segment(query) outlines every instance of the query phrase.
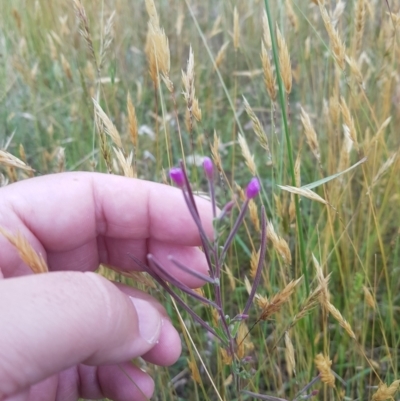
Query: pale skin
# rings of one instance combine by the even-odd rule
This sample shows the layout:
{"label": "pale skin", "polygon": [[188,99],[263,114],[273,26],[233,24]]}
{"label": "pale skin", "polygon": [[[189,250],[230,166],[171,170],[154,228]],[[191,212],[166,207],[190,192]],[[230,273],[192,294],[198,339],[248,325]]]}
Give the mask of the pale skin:
{"label": "pale skin", "polygon": [[[34,275],[21,260],[16,250],[4,237],[0,236],[0,267],[3,278],[0,282],[0,401],[74,401],[79,398],[96,399],[107,397],[116,401],[147,400],[154,392],[154,383],[151,377],[129,361],[138,356],[153,364],[170,365],[176,361],[181,351],[180,338],[170,321],[163,306],[149,295],[129,287],[112,283],[93,272],[101,262],[126,270],[139,270],[129,254],[145,262],[147,253],[152,253],[180,280],[194,288],[202,284],[198,279],[175,268],[167,259],[170,254],[192,268],[205,273],[207,269],[204,256],[197,246],[201,244],[197,231],[178,189],[150,182],[94,173],[66,173],[25,180],[0,189],[0,226],[15,234],[19,232],[25,236],[36,251],[46,259],[50,273]],[[207,201],[197,200],[198,208],[207,233],[212,236],[211,209]]]}

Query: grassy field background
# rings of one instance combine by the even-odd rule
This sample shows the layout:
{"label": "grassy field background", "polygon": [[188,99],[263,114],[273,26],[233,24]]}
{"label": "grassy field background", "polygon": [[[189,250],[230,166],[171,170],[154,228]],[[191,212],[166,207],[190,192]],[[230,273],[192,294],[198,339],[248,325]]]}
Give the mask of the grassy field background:
{"label": "grassy field background", "polygon": [[[314,2],[295,0],[278,2],[242,1],[153,0],[158,14],[149,15],[144,1],[1,0],[0,31],[1,147],[35,169],[35,173],[13,167],[9,155],[3,156],[2,185],[31,176],[75,170],[100,171],[168,183],[168,169],[184,159],[195,190],[207,191],[200,164],[203,156],[211,156],[219,170],[216,183],[220,207],[235,196],[240,199],[242,189],[253,175],[258,175],[263,190],[227,255],[222,286],[227,315],[234,316],[245,304],[252,275],[251,261],[259,247],[259,206],[264,204],[269,219],[268,249],[257,301],[246,323],[250,329],[271,302],[282,301],[271,316],[255,325],[246,339],[241,357],[241,389],[290,400],[323,369],[316,356],[322,353],[337,376],[334,386],[319,381],[305,393],[318,389],[315,400],[384,400],[394,396],[399,375],[400,203],[400,143],[399,4],[393,1],[363,0]],[[159,289],[150,290],[164,302],[181,331],[185,350],[179,362],[171,368],[146,367],[156,378],[155,400],[217,400],[252,399],[248,394],[239,394],[233,384],[229,359],[218,344],[181,310],[179,318],[170,299]],[[187,298],[187,302],[207,321],[219,326],[210,308]],[[195,95],[182,85],[182,69],[194,81]],[[311,295],[329,274],[329,287],[310,300]],[[191,45],[194,57],[193,75],[187,68]],[[148,38],[149,22],[159,26],[155,36]],[[303,279],[288,296],[288,285],[303,275]],[[292,195],[293,189],[279,186],[297,186],[300,197]],[[103,269],[103,273],[117,279],[117,275]],[[184,329],[188,327],[193,343]]]}

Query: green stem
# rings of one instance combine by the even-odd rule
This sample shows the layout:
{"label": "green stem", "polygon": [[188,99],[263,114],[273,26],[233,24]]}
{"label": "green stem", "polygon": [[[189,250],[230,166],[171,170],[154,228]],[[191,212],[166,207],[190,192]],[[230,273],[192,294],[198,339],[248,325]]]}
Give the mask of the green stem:
{"label": "green stem", "polygon": [[[281,79],[277,45],[271,15],[269,4],[269,0],[264,0],[269,26],[272,45],[273,55],[278,85],[279,99],[282,112],[282,117],[289,160],[289,165],[292,185],[296,187],[296,181],[294,164],[292,147],[286,107],[285,96],[282,78]],[[299,198],[296,194],[294,197],[296,213],[296,224],[298,231],[298,235],[300,255],[302,270],[305,280],[306,291],[307,297],[310,293],[309,282],[309,276],[307,268],[305,242],[303,233],[301,216],[300,211]],[[312,335],[312,328],[311,321],[309,318],[309,335]],[[315,354],[313,341],[311,341],[313,356]]]}

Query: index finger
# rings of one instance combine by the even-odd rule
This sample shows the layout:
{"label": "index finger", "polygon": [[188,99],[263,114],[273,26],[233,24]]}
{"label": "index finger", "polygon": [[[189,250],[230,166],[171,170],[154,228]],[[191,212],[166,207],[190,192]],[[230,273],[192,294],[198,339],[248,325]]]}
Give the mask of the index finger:
{"label": "index finger", "polygon": [[[0,210],[9,206],[11,213],[1,213],[0,218],[0,225],[16,230],[18,225],[17,219],[25,225],[39,241],[47,252],[61,252],[77,248],[89,242],[98,236],[120,239],[144,239],[151,238],[167,243],[188,246],[195,246],[201,244],[198,231],[185,204],[182,193],[178,189],[164,185],[141,180],[104,174],[79,172],[48,175],[16,183],[1,189]],[[206,232],[212,237],[212,213],[208,202],[197,198],[196,202]]]}

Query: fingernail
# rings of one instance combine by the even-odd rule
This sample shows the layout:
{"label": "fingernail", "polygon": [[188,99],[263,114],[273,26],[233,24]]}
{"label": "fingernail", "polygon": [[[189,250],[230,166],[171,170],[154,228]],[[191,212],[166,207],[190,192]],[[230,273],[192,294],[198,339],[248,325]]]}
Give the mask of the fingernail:
{"label": "fingernail", "polygon": [[129,297],[134,305],[138,316],[139,326],[139,331],[142,339],[151,344],[154,344],[158,341],[161,329],[162,324],[162,320],[159,312],[151,303],[139,298]]}

